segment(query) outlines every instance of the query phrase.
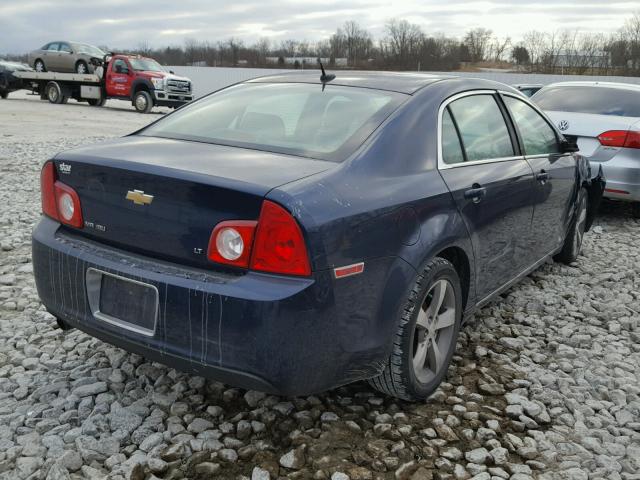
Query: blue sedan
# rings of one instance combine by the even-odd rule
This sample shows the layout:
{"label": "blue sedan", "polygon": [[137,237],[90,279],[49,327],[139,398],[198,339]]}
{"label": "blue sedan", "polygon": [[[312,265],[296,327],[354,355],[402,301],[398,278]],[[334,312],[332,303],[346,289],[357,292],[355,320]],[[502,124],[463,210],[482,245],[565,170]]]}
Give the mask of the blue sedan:
{"label": "blue sedan", "polygon": [[309,394],[363,379],[384,393],[408,400],[424,399],[437,388],[447,372],[461,325],[474,311],[552,257],[568,263],[576,260],[604,188],[604,180],[538,109],[513,88],[492,81],[414,74],[344,72],[334,78],[306,72],[263,77],[231,86],[191,104],[126,137],[62,153],[44,164],[41,177],[43,217],[33,232],[33,263],[39,296],[62,328],[76,327],[100,339],[159,362],[237,386],[287,395]]}

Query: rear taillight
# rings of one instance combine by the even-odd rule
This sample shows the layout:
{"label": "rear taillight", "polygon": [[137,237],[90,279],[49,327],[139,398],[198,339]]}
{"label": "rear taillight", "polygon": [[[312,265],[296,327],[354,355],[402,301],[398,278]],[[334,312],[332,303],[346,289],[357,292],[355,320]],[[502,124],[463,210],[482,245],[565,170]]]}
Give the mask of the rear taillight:
{"label": "rear taillight", "polygon": [[598,139],[602,146],[619,147],[640,149],[640,131],[615,130],[611,130],[603,133],[598,136]]}
{"label": "rear taillight", "polygon": [[58,221],[57,205],[56,207],[55,189],[56,175],[54,163],[49,161],[44,164],[41,173],[41,190],[42,212],[46,215]]}
{"label": "rear taillight", "polygon": [[277,204],[269,201],[264,201],[258,222],[251,262],[251,269],[267,272],[304,276],[310,275],[311,271],[306,246],[302,232],[297,222],[289,212]]}
{"label": "rear taillight", "polygon": [[44,214],[62,223],[78,228],[83,228],[83,221],[80,200],[78,195],[73,188],[57,180],[55,166],[52,161],[47,161],[43,167],[41,174],[41,188],[42,210]]}
{"label": "rear taillight", "polygon": [[245,268],[249,266],[250,254],[257,222],[255,221],[225,221],[217,225],[214,229],[211,235],[208,248],[208,258],[214,262],[236,266]]}
{"label": "rear taillight", "polygon": [[302,232],[297,222],[289,212],[277,204],[270,201],[264,201],[262,207],[258,221],[228,221],[222,222],[215,227],[211,235],[208,248],[208,259],[218,263],[251,269],[257,271],[287,275],[306,276],[311,275],[311,270],[306,246]]}

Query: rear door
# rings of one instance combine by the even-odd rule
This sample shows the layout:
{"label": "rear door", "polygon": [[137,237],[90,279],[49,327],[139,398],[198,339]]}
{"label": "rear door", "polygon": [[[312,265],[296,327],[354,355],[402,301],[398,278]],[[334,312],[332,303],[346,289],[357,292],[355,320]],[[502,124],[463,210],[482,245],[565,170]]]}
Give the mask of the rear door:
{"label": "rear door", "polygon": [[479,298],[483,299],[519,274],[522,270],[534,261],[529,250],[532,217],[533,173],[527,161],[520,155],[514,133],[506,120],[504,108],[499,102],[495,92],[483,91],[463,94],[453,97],[441,109],[441,142],[439,164],[440,171],[468,228],[474,249],[476,272],[476,290]]}
{"label": "rear door", "polygon": [[539,259],[549,254],[562,245],[570,219],[572,203],[576,189],[577,169],[576,160],[572,154],[561,154],[559,140],[555,130],[537,110],[518,97],[505,93],[503,99],[512,118],[520,139],[522,152],[534,171],[534,213],[532,225],[531,247]]}

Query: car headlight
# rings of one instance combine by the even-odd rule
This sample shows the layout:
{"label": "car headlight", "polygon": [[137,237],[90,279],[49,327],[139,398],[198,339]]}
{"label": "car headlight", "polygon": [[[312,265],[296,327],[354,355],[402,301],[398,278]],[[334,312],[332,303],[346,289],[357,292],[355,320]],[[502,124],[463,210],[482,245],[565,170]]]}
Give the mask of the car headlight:
{"label": "car headlight", "polygon": [[164,82],[165,84],[164,78],[152,78],[151,80],[153,85],[156,90],[164,90]]}

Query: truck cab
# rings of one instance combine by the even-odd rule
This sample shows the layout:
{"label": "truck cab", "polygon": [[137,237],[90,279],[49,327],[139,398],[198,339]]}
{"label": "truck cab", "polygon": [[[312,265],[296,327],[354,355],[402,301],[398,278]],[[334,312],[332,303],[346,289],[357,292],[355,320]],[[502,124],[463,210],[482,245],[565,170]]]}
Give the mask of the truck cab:
{"label": "truck cab", "polygon": [[171,72],[167,72],[158,62],[150,58],[137,55],[131,55],[115,54],[105,61],[104,86],[107,98],[130,99],[136,110],[146,113],[156,106],[164,106],[176,108],[193,99],[191,82],[188,78],[177,76]]}

